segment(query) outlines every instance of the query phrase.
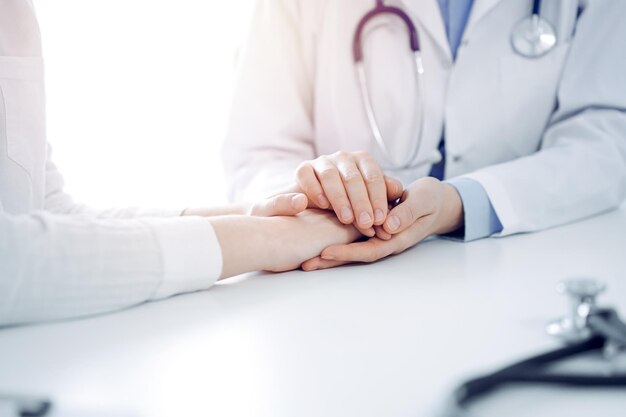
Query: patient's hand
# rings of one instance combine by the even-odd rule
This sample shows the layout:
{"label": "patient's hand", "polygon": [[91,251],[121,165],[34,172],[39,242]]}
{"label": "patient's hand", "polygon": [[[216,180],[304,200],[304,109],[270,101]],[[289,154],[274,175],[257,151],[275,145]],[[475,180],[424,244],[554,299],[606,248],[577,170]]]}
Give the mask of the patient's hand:
{"label": "patient's hand", "polygon": [[184,210],[181,215],[186,216],[195,216],[210,217],[230,215],[248,215],[264,217],[279,216],[292,216],[302,212],[308,207],[308,201],[306,195],[299,193],[282,193],[254,203],[246,203],[230,205],[221,207],[189,208]]}
{"label": "patient's hand", "polygon": [[351,243],[361,236],[357,229],[351,225],[343,225],[331,212],[319,210],[307,210],[295,216],[258,217],[237,215],[233,216],[218,216],[210,219],[221,246],[223,262],[222,278],[257,270],[263,270],[279,272],[299,268],[304,261],[320,255],[324,249],[330,246]]}
{"label": "patient's hand", "polygon": [[275,217],[271,219],[272,223],[271,238],[275,244],[267,245],[270,252],[268,260],[271,261],[262,269],[277,272],[299,268],[303,262],[315,256],[319,256],[325,248],[335,245],[341,245],[350,243],[363,236],[353,225],[343,225],[332,212],[310,209],[294,217]]}
{"label": "patient's hand", "polygon": [[253,216],[269,217],[274,216],[291,216],[296,215],[306,210],[308,204],[308,200],[306,195],[299,193],[283,193],[257,202],[250,205],[246,213]]}

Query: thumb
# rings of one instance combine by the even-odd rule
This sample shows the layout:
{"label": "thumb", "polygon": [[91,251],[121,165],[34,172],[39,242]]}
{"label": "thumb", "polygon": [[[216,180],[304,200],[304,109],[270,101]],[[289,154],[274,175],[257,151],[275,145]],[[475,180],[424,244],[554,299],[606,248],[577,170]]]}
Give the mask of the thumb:
{"label": "thumb", "polygon": [[390,211],[384,224],[383,227],[386,232],[392,235],[397,234],[407,229],[426,215],[430,214],[429,207],[425,199],[420,197],[419,193],[413,192],[408,192],[404,200]]}
{"label": "thumb", "polygon": [[308,200],[306,208],[312,208],[316,209],[321,208],[312,200],[314,199],[308,197],[302,188],[297,184],[292,184],[292,185],[282,189],[271,197],[269,199],[277,197],[284,194],[286,195],[303,194]]}
{"label": "thumb", "polygon": [[308,201],[306,195],[298,193],[290,193],[286,194],[279,194],[256,203],[251,208],[249,214],[255,216],[265,217],[278,216],[293,216],[298,214],[307,209]]}

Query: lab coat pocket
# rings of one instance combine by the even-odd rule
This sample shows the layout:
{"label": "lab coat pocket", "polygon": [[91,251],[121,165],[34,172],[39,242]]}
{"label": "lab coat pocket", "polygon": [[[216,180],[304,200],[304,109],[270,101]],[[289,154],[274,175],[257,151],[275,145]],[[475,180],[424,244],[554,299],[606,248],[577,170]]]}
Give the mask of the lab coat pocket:
{"label": "lab coat pocket", "polygon": [[543,132],[557,104],[557,92],[561,75],[569,49],[569,43],[564,43],[557,46],[545,56],[538,58],[526,58],[512,52],[501,58],[500,63],[500,92],[503,96],[501,101],[505,104],[502,108],[506,129],[504,136],[507,143],[517,156],[524,156],[534,153],[539,149]]}
{"label": "lab coat pocket", "polygon": [[36,171],[43,169],[45,162],[45,98],[43,78],[43,63],[41,58],[27,57],[0,56],[0,116],[2,120],[0,124],[0,139],[6,147],[6,154],[10,160],[24,169],[31,178]]}

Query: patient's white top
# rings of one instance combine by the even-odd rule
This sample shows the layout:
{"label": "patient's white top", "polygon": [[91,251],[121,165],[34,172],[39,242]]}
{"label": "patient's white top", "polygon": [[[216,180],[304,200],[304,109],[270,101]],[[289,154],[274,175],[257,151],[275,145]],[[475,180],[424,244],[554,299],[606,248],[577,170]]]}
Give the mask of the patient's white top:
{"label": "patient's white top", "polygon": [[50,149],[46,140],[43,68],[39,30],[31,0],[0,0],[0,325],[57,319],[105,312],[180,293],[206,288],[212,285],[221,273],[222,262],[219,244],[209,220],[194,217],[184,218],[177,216],[181,212],[151,211],[133,209],[96,211],[77,204],[64,192],[62,176],[50,159]]}

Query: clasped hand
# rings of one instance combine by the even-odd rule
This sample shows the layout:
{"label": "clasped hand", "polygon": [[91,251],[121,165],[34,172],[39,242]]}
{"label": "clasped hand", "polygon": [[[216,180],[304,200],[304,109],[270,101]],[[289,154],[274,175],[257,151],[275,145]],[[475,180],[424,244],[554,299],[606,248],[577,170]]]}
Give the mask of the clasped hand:
{"label": "clasped hand", "polygon": [[295,191],[305,194],[308,199],[308,207],[332,211],[340,222],[346,225],[352,224],[365,238],[352,243],[333,245],[323,250],[320,255],[304,262],[301,268],[307,271],[334,267],[352,262],[372,262],[404,251],[431,235],[449,233],[461,227],[463,223],[463,211],[462,202],[455,188],[432,177],[420,178],[404,190],[399,181],[385,176],[376,160],[367,152],[339,152],[302,163],[297,170]]}

